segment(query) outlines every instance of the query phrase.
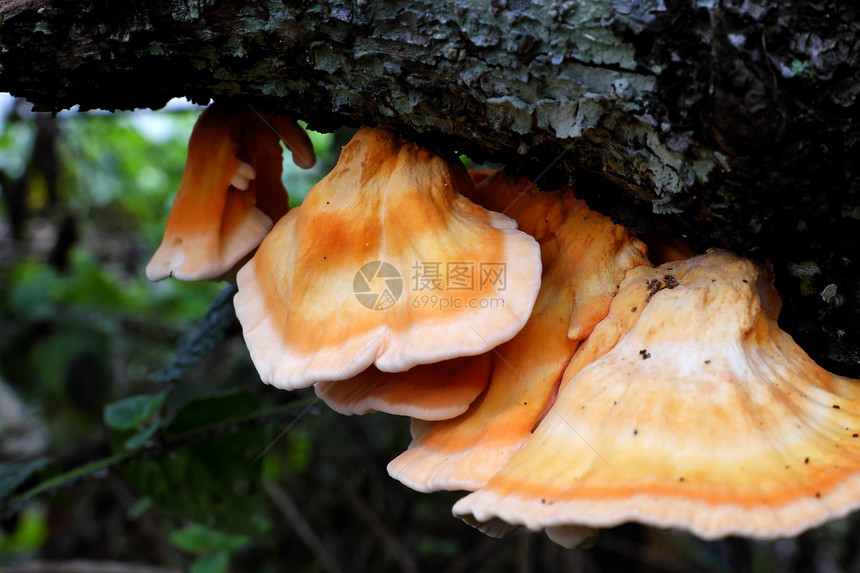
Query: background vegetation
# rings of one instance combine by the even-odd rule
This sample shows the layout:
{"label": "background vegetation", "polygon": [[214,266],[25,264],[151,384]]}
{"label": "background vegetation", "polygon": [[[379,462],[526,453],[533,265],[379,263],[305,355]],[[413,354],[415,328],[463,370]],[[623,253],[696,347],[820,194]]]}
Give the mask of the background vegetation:
{"label": "background vegetation", "polygon": [[[112,114],[61,113],[58,117],[29,113],[27,103],[6,98],[0,114],[0,474],[0,568],[4,571],[70,571],[78,559],[119,572],[188,570],[197,573],[232,571],[649,571],[860,571],[857,519],[842,520],[794,539],[767,543],[736,539],[707,543],[686,534],[631,525],[604,532],[589,549],[564,550],[540,535],[519,532],[499,541],[487,537],[449,515],[459,493],[416,494],[388,477],[384,465],[409,444],[408,420],[376,414],[359,418],[335,415],[307,391],[288,393],[261,384],[250,361],[231,307],[232,287],[214,283],[148,282],[142,270],[158,243],[183,168],[188,137],[199,110],[181,103],[161,111]],[[295,204],[332,165],[349,131],[311,135],[321,160],[315,169],[305,173],[286,161],[284,179]]]}

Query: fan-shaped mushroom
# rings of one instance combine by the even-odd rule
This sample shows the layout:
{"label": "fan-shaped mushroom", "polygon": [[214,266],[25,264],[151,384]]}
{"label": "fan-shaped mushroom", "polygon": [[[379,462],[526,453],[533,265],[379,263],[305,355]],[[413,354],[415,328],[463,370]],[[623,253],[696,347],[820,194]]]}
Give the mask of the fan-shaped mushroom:
{"label": "fan-shaped mushroom", "polygon": [[457,192],[475,193],[466,169],[455,159],[447,159],[405,141],[389,130],[364,128],[344,148],[336,168],[311,190],[301,207],[292,211],[275,226],[250,262],[239,273],[235,307],[253,360],[263,380],[285,389],[304,387],[319,381],[348,379],[374,364],[382,371],[397,372],[422,364],[482,353],[514,336],[527,320],[539,288],[541,265],[536,240],[517,230],[514,220],[476,205]]}
{"label": "fan-shaped mushroom", "polygon": [[485,388],[490,380],[491,357],[488,352],[476,356],[462,357],[430,364],[418,365],[404,372],[382,372],[374,366],[347,380],[320,382],[314,385],[315,393],[338,413],[349,415],[378,411],[425,420],[439,420],[451,418],[463,413]]}
{"label": "fan-shaped mushroom", "polygon": [[257,246],[272,227],[288,210],[287,194],[281,181],[282,153],[280,144],[282,140],[293,153],[293,161],[302,168],[314,166],[315,157],[311,143],[306,133],[294,120],[286,117],[260,114],[248,107],[237,108],[220,104],[212,104],[200,115],[191,136],[183,178],[169,215],[162,243],[147,266],[146,273],[150,280],[157,281],[172,276],[182,280],[202,280],[221,277],[244,259]]}
{"label": "fan-shaped mushroom", "polygon": [[454,513],[472,522],[500,520],[535,530],[576,526],[606,527],[629,521],[686,529],[704,538],[734,535],[762,538],[790,536],[859,507],[860,499],[860,383],[821,370],[776,324],[780,303],[767,268],[723,251],[651,269],[641,266],[630,271],[606,319],[598,325],[578,354],[595,345],[601,348],[581,363],[571,362],[554,405],[525,446],[485,486],[456,503]]}
{"label": "fan-shaped mushroom", "polygon": [[482,199],[491,209],[505,210],[528,232],[538,238],[545,264],[540,292],[531,316],[523,329],[512,340],[492,350],[493,371],[488,390],[465,413],[456,418],[431,424],[419,424],[413,428],[414,439],[408,450],[391,462],[388,469],[391,476],[420,491],[432,491],[440,489],[472,489],[484,485],[530,437],[532,429],[554,397],[561,375],[578,345],[607,312],[613,292],[629,268],[646,263],[643,245],[634,239],[631,234],[605,217],[590,210],[570,193],[547,193],[537,191],[525,178],[509,182],[502,171],[484,180],[477,190]]}

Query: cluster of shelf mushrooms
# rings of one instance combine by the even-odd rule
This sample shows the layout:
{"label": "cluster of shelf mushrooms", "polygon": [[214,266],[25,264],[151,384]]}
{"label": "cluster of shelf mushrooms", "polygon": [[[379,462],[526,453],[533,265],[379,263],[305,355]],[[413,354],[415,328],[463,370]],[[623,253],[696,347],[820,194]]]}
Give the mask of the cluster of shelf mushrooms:
{"label": "cluster of shelf mushrooms", "polygon": [[682,529],[708,539],[731,535],[765,538],[789,537],[860,508],[860,382],[834,375],[817,366],[777,324],[780,302],[769,267],[720,250],[697,255],[663,242],[654,267],[645,244],[626,229],[590,209],[567,188],[547,192],[503,172],[467,171],[456,158],[438,155],[383,129],[362,128],[344,148],[336,167],[311,190],[301,206],[289,210],[281,178],[282,140],[298,166],[309,168],[316,162],[310,139],[294,120],[216,104],[203,112],[191,136],[186,167],[162,243],[146,270],[150,280],[236,278],[235,308],[253,361],[264,382],[286,390],[314,386],[318,396],[341,414],[382,412],[413,417],[411,445],[388,466],[390,475],[418,491],[470,490],[453,508],[455,515],[494,536],[516,526],[545,531],[555,541],[571,548],[601,529],[629,521]]}

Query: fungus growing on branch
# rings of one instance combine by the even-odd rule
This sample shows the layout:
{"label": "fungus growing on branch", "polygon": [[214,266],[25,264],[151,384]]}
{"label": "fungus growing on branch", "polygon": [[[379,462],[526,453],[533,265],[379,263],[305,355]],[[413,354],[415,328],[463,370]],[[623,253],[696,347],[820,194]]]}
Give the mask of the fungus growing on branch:
{"label": "fungus growing on branch", "polygon": [[281,181],[282,161],[281,140],[291,150],[294,162],[302,168],[311,168],[316,160],[311,142],[302,128],[291,118],[257,113],[252,108],[213,104],[206,109],[197,120],[189,142],[188,155],[180,187],[169,215],[162,243],[147,266],[146,273],[150,280],[157,281],[172,276],[182,280],[202,280],[218,278],[231,270],[257,247],[276,221],[288,211],[288,197]]}
{"label": "fungus growing on branch", "polygon": [[555,403],[526,444],[486,485],[455,504],[454,513],[472,523],[502,521],[536,530],[575,527],[609,527],[628,521],[685,529],[707,539],[730,535],[764,538],[789,537],[858,508],[860,498],[860,383],[828,373],[816,365],[776,324],[780,303],[768,268],[725,252],[715,252],[651,269],[641,266],[630,271],[605,318],[576,355],[595,346],[600,348],[578,363],[575,356],[565,374]]}
{"label": "fungus growing on branch", "polygon": [[426,420],[439,420],[451,418],[463,413],[486,387],[490,379],[491,353],[484,353],[476,356],[463,357],[430,364],[416,366],[407,371],[391,373],[382,372],[373,366],[347,380],[320,382],[314,385],[315,393],[334,410],[345,415],[360,414],[376,411]]}
{"label": "fungus growing on branch", "polygon": [[389,130],[364,128],[344,148],[336,167],[310,191],[301,207],[292,210],[268,235],[253,258],[239,271],[235,307],[253,360],[263,381],[285,389],[304,387],[320,381],[349,379],[373,364],[384,372],[400,372],[417,365],[483,353],[514,336],[528,319],[540,285],[541,266],[538,245],[532,237],[517,230],[515,221],[470,202],[464,195],[475,194],[472,182],[463,164],[407,142]]}
{"label": "fungus growing on branch", "polygon": [[593,211],[570,193],[545,193],[532,188],[527,180],[508,181],[502,171],[484,180],[478,188],[479,195],[486,206],[506,212],[519,222],[520,228],[538,238],[545,267],[540,292],[531,316],[523,329],[512,340],[492,350],[492,377],[486,392],[460,417],[431,424],[416,424],[413,429],[413,440],[408,449],[389,464],[389,474],[416,490],[474,489],[486,483],[531,436],[531,431],[553,399],[563,372],[579,344],[608,311],[613,292],[629,268],[647,263],[643,246],[626,230]]}

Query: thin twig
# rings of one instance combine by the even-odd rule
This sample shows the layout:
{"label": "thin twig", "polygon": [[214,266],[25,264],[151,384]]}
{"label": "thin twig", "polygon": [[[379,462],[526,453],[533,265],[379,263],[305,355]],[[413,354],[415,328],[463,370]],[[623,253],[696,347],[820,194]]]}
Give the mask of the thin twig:
{"label": "thin twig", "polygon": [[304,409],[290,421],[290,423],[272,440],[269,443],[255,458],[252,462],[253,464],[257,462],[285,435],[289,432],[292,428],[305,414],[309,412],[319,399],[315,396],[313,396]]}
{"label": "thin twig", "polygon": [[396,535],[389,529],[385,525],[365,501],[355,493],[352,488],[348,487],[345,490],[348,500],[357,513],[366,521],[369,526],[390,549],[400,564],[401,571],[408,573],[418,573],[419,570],[415,561],[406,547]]}
{"label": "thin twig", "polygon": [[440,573],[463,573],[479,569],[478,564],[486,560],[489,555],[499,546],[499,540],[491,537],[484,537],[480,542],[473,544],[469,551],[461,555],[449,563],[447,567]]}
{"label": "thin twig", "polygon": [[190,432],[181,434],[160,440],[136,450],[118,452],[108,457],[85,464],[62,474],[44,481],[30,489],[4,503],[0,503],[0,517],[13,513],[37,497],[48,494],[87,478],[106,475],[107,471],[135,461],[160,459],[172,452],[214,437],[230,434],[252,427],[258,426],[275,419],[291,418],[303,415],[307,410],[308,401],[316,401],[316,396],[312,398],[293,402],[269,411],[257,412],[245,417],[225,421],[202,427]]}
{"label": "thin twig", "polygon": [[335,559],[332,553],[314,531],[310,524],[305,520],[297,506],[283,489],[279,486],[275,480],[269,477],[263,477],[262,484],[269,497],[284,517],[286,521],[304,543],[315,555],[324,569],[331,573],[341,573],[343,570]]}
{"label": "thin twig", "polygon": [[69,561],[32,561],[0,567],[0,573],[182,573],[177,569],[115,561],[68,560]]}

